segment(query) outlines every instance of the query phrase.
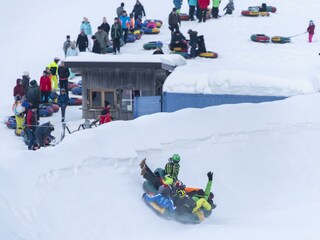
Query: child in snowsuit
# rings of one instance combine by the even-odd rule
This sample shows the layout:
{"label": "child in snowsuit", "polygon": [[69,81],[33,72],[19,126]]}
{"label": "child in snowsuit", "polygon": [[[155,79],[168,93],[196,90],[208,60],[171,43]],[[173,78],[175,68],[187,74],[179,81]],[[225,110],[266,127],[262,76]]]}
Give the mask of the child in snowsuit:
{"label": "child in snowsuit", "polygon": [[23,123],[24,125],[25,118],[24,120],[25,109],[22,105],[21,97],[18,95],[17,94],[16,99],[12,107],[12,110],[15,116],[16,124],[16,133],[21,133],[21,132],[24,128]]}
{"label": "child in snowsuit", "polygon": [[224,15],[229,14],[231,15],[233,13],[234,9],[234,5],[233,0],[229,0],[229,2],[223,10],[227,10],[226,11]]}
{"label": "child in snowsuit", "polygon": [[162,208],[167,209],[172,212],[175,211],[176,207],[175,207],[173,202],[171,198],[170,197],[170,190],[167,188],[165,188],[162,192],[161,194],[156,194],[158,195],[151,196],[145,193],[143,196],[144,199],[148,202],[155,202],[158,206]]}
{"label": "child in snowsuit", "polygon": [[165,166],[165,170],[166,174],[170,176],[173,180],[175,183],[178,179],[178,177],[180,165],[179,164],[180,160],[180,156],[178,154],[174,154],[169,160],[167,164]]}
{"label": "child in snowsuit", "polygon": [[69,102],[69,98],[67,94],[66,95],[66,90],[63,88],[61,88],[60,95],[58,97],[58,103],[61,108],[62,120],[60,121],[64,122],[65,118],[65,112]]}
{"label": "child in snowsuit", "polygon": [[310,20],[309,25],[307,29],[308,34],[309,32],[309,37],[308,37],[310,44],[312,41],[312,39],[314,34],[315,26],[312,20]]}

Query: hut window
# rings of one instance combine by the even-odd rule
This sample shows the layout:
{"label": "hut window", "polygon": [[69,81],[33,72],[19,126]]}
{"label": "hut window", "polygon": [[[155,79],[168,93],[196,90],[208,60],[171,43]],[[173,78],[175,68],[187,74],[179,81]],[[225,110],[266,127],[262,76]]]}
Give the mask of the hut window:
{"label": "hut window", "polygon": [[112,109],[113,108],[115,107],[115,94],[114,90],[108,89],[106,90],[90,90],[90,94],[87,96],[90,96],[90,108],[103,108],[105,105],[105,101],[108,101],[110,104]]}
{"label": "hut window", "polygon": [[142,96],[141,95],[141,90],[123,90],[122,97],[122,110],[125,111],[133,111],[133,105],[134,97]]}
{"label": "hut window", "polygon": [[101,92],[96,91],[92,91],[92,104],[91,102],[92,107],[103,107],[102,102],[102,96]]}

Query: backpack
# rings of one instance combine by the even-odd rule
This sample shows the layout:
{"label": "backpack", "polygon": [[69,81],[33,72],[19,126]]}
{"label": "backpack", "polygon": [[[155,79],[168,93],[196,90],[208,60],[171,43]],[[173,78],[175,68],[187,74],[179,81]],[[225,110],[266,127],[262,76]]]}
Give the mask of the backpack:
{"label": "backpack", "polygon": [[50,70],[51,73],[54,77],[57,73],[57,67],[51,67]]}

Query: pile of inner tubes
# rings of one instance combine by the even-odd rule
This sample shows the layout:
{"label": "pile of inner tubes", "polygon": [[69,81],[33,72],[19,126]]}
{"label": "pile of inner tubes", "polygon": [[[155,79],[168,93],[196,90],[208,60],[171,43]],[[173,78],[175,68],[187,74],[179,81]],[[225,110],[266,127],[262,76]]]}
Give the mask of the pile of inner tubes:
{"label": "pile of inner tubes", "polygon": [[155,23],[157,28],[161,28],[161,27],[163,23],[161,20],[153,19],[148,19],[144,21],[142,25],[143,27],[147,27],[147,26],[149,22],[154,22]]}
{"label": "pile of inner tubes", "polygon": [[154,41],[146,43],[143,45],[143,47],[145,50],[150,50],[155,49],[159,47],[160,48],[162,48],[163,44],[161,41]]}
{"label": "pile of inner tubes", "polygon": [[39,107],[39,108],[43,108],[47,107],[48,108],[52,108],[52,109],[54,113],[58,112],[60,108],[58,104],[54,103],[42,103],[44,104],[40,104]]}
{"label": "pile of inner tubes", "polygon": [[270,15],[269,12],[264,12],[254,11],[244,10],[240,13],[244,16],[253,17],[264,16],[268,16]]}
{"label": "pile of inner tubes", "polygon": [[127,43],[132,43],[136,41],[136,39],[135,35],[131,34],[128,34],[127,39]]}
{"label": "pile of inner tubes", "polygon": [[49,117],[53,115],[54,111],[52,107],[47,106],[43,105],[39,105],[39,116],[42,117]]}
{"label": "pile of inner tubes", "polygon": [[190,54],[189,56],[188,52],[183,52],[173,51],[169,53],[172,54],[176,54],[180,55],[186,59],[190,59]]}
{"label": "pile of inner tubes", "polygon": [[290,43],[291,41],[292,40],[288,37],[274,36],[271,38],[271,42],[274,43],[281,43],[279,44]]}
{"label": "pile of inner tubes", "polygon": [[142,29],[145,35],[146,34],[159,34],[160,33],[160,29],[158,28],[151,28],[143,27]]}
{"label": "pile of inner tubes", "polygon": [[181,21],[187,21],[191,18],[190,17],[188,14],[184,13],[180,13],[180,16],[179,17]]}
{"label": "pile of inner tubes", "polygon": [[82,87],[76,87],[78,88],[74,88],[71,90],[72,94],[77,95],[82,95]]}
{"label": "pile of inner tubes", "polygon": [[[267,6],[266,9],[267,12],[270,12],[275,13],[277,10],[277,8],[273,6]],[[260,7],[261,6],[251,6],[247,8],[249,9],[247,10],[252,11],[259,11]]]}
{"label": "pile of inner tubes", "polygon": [[80,86],[76,83],[70,82],[68,84],[68,89],[69,91],[73,89],[71,88],[75,88]]}
{"label": "pile of inner tubes", "polygon": [[206,51],[208,52],[199,53],[198,57],[199,55],[199,57],[208,58],[217,58],[218,57],[218,53],[217,53],[210,51]]}
{"label": "pile of inner tubes", "polygon": [[9,116],[7,120],[5,122],[6,126],[10,129],[16,129],[16,121],[15,116]]}
{"label": "pile of inner tubes", "polygon": [[253,34],[252,36],[251,34],[251,39],[252,41],[262,43],[266,43],[270,42],[270,37],[267,36],[263,34]]}
{"label": "pile of inner tubes", "polygon": [[78,98],[70,98],[69,103],[69,105],[75,106],[76,105],[82,105],[82,99]]}

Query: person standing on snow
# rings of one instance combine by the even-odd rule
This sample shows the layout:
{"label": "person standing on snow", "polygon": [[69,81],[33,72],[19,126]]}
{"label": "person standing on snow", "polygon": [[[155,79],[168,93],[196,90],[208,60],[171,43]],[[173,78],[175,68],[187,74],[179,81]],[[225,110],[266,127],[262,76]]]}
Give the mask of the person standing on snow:
{"label": "person standing on snow", "polygon": [[36,80],[31,80],[33,81],[30,81],[29,91],[28,92],[27,99],[31,105],[37,108],[37,118],[39,121],[39,105],[41,101],[41,94],[40,89]]}
{"label": "person standing on snow", "polygon": [[176,8],[176,12],[179,14],[180,14],[180,10],[183,2],[183,0],[173,0],[174,7]]}
{"label": "person standing on snow", "polygon": [[199,5],[198,12],[199,10],[198,17],[198,22],[200,23],[201,21],[206,22],[206,17],[207,9],[210,3],[210,0],[198,0]]}
{"label": "person standing on snow", "polygon": [[117,16],[119,19],[120,15],[121,17],[124,10],[124,5],[126,5],[122,2],[120,6],[116,9]]}
{"label": "person standing on snow", "polygon": [[146,15],[143,5],[139,2],[141,1],[137,0],[131,13],[134,14],[134,19],[137,20],[139,16],[146,16]]}
{"label": "person standing on snow", "polygon": [[173,8],[171,13],[169,14],[168,21],[169,29],[172,31],[170,32],[179,31],[179,25],[181,25],[181,21],[179,15],[176,11],[178,9],[174,8]]}
{"label": "person standing on snow", "polygon": [[127,42],[128,30],[128,26],[130,26],[130,17],[128,17],[126,11],[123,11],[122,17],[121,15],[120,18],[122,28],[123,38],[124,44],[128,43]]}
{"label": "person standing on snow", "polygon": [[90,39],[92,35],[92,30],[91,25],[88,19],[89,18],[84,17],[80,27],[80,32],[83,28],[85,35],[87,35],[88,39],[88,48],[91,49],[91,43]]}
{"label": "person standing on snow", "polygon": [[101,49],[100,44],[97,40],[95,36],[92,36],[93,43],[92,52],[92,53],[101,54]]}
{"label": "person standing on snow", "polygon": [[48,103],[48,98],[52,90],[50,78],[49,79],[48,73],[47,71],[43,71],[43,75],[40,79],[40,84],[41,98],[41,102],[44,103]]}
{"label": "person standing on snow", "polygon": [[195,7],[197,6],[197,0],[188,0],[189,8],[189,17],[191,21],[192,21],[196,20],[194,18],[195,11]]}
{"label": "person standing on snow", "polygon": [[117,52],[117,50],[119,54],[120,52],[120,39],[122,36],[122,29],[118,18],[115,18],[114,20],[114,24],[112,26],[111,31],[111,35],[113,46],[113,54],[115,55]]}
{"label": "person standing on snow", "polygon": [[63,50],[65,54],[66,57],[67,49],[71,46],[71,42],[70,37],[68,34],[66,37],[66,40],[63,45]]}
{"label": "person standing on snow", "polygon": [[80,52],[86,52],[87,47],[88,49],[89,44],[88,37],[85,33],[83,29],[81,29],[81,31],[79,35],[78,36],[76,44],[76,47],[78,47]]}
{"label": "person standing on snow", "polygon": [[25,95],[26,97],[28,94],[29,85],[30,79],[29,73],[28,71],[24,71],[23,73],[22,80],[22,85],[24,89]]}
{"label": "person standing on snow", "polygon": [[[63,89],[68,89],[68,80],[70,75],[70,71],[69,68],[65,67],[65,65],[64,61],[61,61],[61,62],[58,69],[59,82],[60,92]],[[68,96],[68,91],[67,94]]]}
{"label": "person standing on snow", "polygon": [[25,108],[22,105],[21,97],[18,94],[15,99],[15,101],[12,107],[12,110],[15,116],[16,124],[16,131],[20,131],[20,133],[23,129]]}
{"label": "person standing on snow", "polygon": [[58,80],[57,76],[58,72],[58,62],[61,60],[57,57],[55,57],[53,62],[48,65],[47,67],[50,71],[51,75],[52,89],[57,90],[58,90]]}
{"label": "person standing on snow", "polygon": [[27,114],[26,125],[26,129],[28,140],[29,140],[28,147],[29,150],[35,150],[35,137],[34,133],[38,124],[37,109],[37,107],[32,105],[31,105],[29,109]]}
{"label": "person standing on snow", "polygon": [[197,31],[192,31],[190,28],[188,31],[189,37],[190,39],[189,44],[191,48],[190,53],[190,58],[195,58],[196,56],[196,51],[198,39]]}
{"label": "person standing on snow", "polygon": [[212,16],[213,18],[217,18],[219,17],[218,13],[219,15],[219,6],[221,2],[221,0],[212,0]]}
{"label": "person standing on snow", "polygon": [[308,25],[307,31],[309,34],[308,39],[310,44],[312,41],[312,39],[314,35],[315,26],[313,20],[310,20],[309,23],[309,27]]}
{"label": "person standing on snow", "polygon": [[99,42],[100,46],[100,52],[101,54],[105,54],[106,52],[106,50],[109,45],[109,39],[108,34],[104,31],[103,30],[101,26],[99,26],[97,31],[94,36],[95,36],[96,40]]}
{"label": "person standing on snow", "polygon": [[109,37],[110,27],[110,26],[107,21],[106,17],[103,17],[103,21],[101,25],[99,26],[103,29],[102,30],[106,32]]}
{"label": "person standing on snow", "polygon": [[67,94],[66,95],[66,90],[65,88],[61,88],[59,97],[58,98],[58,103],[61,108],[61,113],[62,117],[61,122],[64,122],[65,120],[65,112],[68,105],[70,99],[69,98]]}
{"label": "person standing on snow", "polygon": [[22,99],[26,98],[25,97],[25,93],[24,89],[22,85],[22,79],[18,78],[16,81],[16,85],[13,90],[14,101],[15,99],[16,101],[17,96],[18,96]]}
{"label": "person standing on snow", "polygon": [[224,15],[228,14],[231,15],[233,13],[234,9],[234,5],[233,0],[229,0],[229,2],[223,10],[227,10],[226,11]]}

